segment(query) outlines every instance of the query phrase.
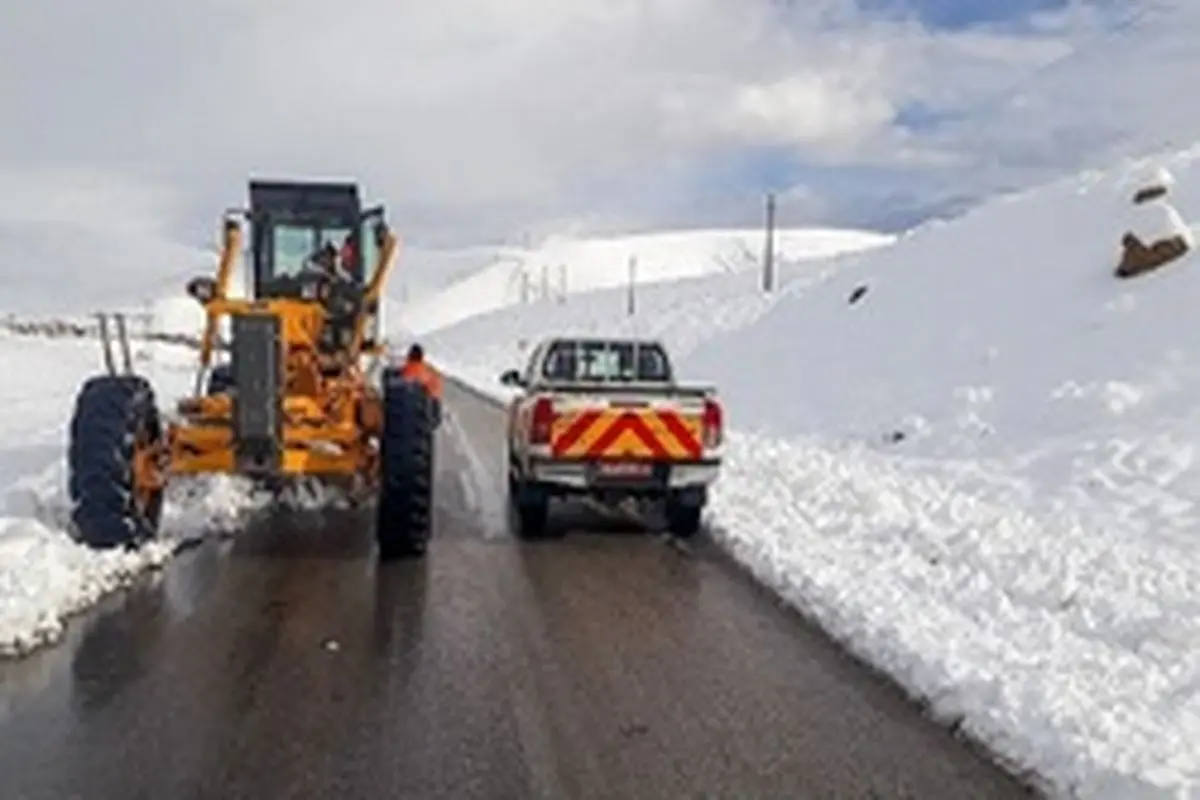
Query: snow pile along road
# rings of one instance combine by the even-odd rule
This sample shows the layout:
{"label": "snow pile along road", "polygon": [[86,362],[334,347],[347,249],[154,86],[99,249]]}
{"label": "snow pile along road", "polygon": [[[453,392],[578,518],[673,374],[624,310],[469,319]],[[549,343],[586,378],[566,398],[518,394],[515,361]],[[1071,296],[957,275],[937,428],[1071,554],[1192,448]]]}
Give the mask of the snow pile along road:
{"label": "snow pile along road", "polygon": [[[19,654],[59,638],[66,618],[144,571],[161,565],[182,541],[233,526],[264,501],[249,494],[243,484],[225,479],[173,487],[164,510],[164,538],[133,552],[95,552],[75,542],[68,533],[69,510],[65,472],[66,428],[69,423],[77,390],[82,381],[102,368],[99,344],[93,340],[51,340],[0,333],[0,357],[11,380],[0,387],[0,401],[7,419],[0,445],[0,655]],[[137,343],[138,369],[155,383],[160,405],[166,408],[190,388],[196,353],[169,345]]]}
{"label": "snow pile along road", "polygon": [[18,517],[0,517],[0,656],[18,655],[58,639],[62,634],[66,618],[93,604],[102,597],[148,569],[159,566],[168,558],[173,548],[170,542],[155,543],[134,552],[118,551],[94,553],[70,540],[64,531],[49,526],[36,518]]}
{"label": "snow pile along road", "polygon": [[[716,381],[726,399],[733,435],[709,519],[721,540],[759,575],[858,653],[1018,768],[1035,772],[1058,794],[1106,798],[1176,797],[1200,787],[1200,665],[1194,644],[1200,637],[1200,507],[1200,469],[1194,443],[1200,427],[1200,371],[1194,320],[1200,301],[1200,265],[1191,253],[1156,270],[1125,280],[1113,276],[1129,226],[1148,244],[1171,229],[1146,229],[1144,208],[1134,218],[1130,197],[1154,175],[1149,164],[1130,163],[990,203],[956,221],[919,230],[889,247],[789,272],[787,289],[773,301],[756,296],[754,282],[726,276],[647,288],[636,316],[626,317],[617,291],[485,315],[427,337],[429,351],[502,397],[494,376],[516,362],[520,342],[556,332],[635,332],[664,336],[681,353],[684,378]],[[1167,197],[1187,220],[1200,219],[1200,147],[1165,160],[1178,181]],[[1149,219],[1171,222],[1161,210]]]}

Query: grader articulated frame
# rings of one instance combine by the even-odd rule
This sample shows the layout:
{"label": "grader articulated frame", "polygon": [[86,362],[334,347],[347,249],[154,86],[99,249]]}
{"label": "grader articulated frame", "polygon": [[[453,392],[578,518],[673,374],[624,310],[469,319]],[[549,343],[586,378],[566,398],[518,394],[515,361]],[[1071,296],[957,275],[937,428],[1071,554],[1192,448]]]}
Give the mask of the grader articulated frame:
{"label": "grader articulated frame", "polygon": [[[170,418],[164,419],[149,381],[133,372],[123,318],[117,317],[124,369],[118,372],[104,317],[101,325],[107,371],[86,381],[78,395],[71,424],[68,463],[72,517],[77,537],[92,547],[134,546],[158,534],[166,485],[175,477],[213,473],[239,474],[274,485],[301,477],[345,484],[356,494],[376,497],[376,537],[382,559],[422,554],[429,534],[436,402],[418,383],[406,381],[385,365],[377,382],[365,361],[383,359],[386,345],[379,339],[381,292],[399,243],[384,221],[383,207],[362,210],[354,183],[250,181],[250,209],[226,213],[217,276],[193,278],[186,289],[207,312],[194,395],[180,400]],[[247,298],[229,296],[233,266],[243,248],[240,217],[249,221],[251,274]],[[214,365],[217,338],[223,319],[229,319],[229,360]],[[345,246],[340,270],[333,255]],[[313,256],[327,256],[323,266],[315,266]]]}

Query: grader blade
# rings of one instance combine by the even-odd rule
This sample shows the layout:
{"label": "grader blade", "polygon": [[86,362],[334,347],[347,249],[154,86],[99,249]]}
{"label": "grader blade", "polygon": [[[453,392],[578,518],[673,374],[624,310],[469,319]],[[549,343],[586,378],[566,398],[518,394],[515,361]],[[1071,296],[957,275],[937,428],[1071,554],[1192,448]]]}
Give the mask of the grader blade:
{"label": "grader blade", "polygon": [[238,389],[232,400],[233,429],[235,441],[235,464],[239,472],[254,477],[273,475],[280,471],[281,443],[284,433],[281,383],[282,367],[281,363],[280,318],[275,315],[247,315],[234,316],[233,323],[231,372],[233,385]]}

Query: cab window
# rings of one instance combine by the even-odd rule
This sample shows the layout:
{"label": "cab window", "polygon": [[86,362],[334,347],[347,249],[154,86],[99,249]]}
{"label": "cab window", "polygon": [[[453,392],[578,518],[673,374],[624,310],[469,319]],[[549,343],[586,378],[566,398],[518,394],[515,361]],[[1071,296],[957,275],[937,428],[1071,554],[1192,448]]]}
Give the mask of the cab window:
{"label": "cab window", "polygon": [[351,228],[326,228],[320,230],[319,237],[318,248],[323,247],[327,244],[333,245],[334,250],[340,252],[346,238],[351,232]]}
{"label": "cab window", "polygon": [[671,380],[671,372],[668,358],[662,347],[653,343],[597,341],[559,341],[550,346],[543,364],[543,376],[551,380],[598,382],[664,382]]}
{"label": "cab window", "polygon": [[363,282],[370,282],[374,276],[373,272],[377,263],[380,249],[375,237],[374,223],[368,223],[363,225],[359,235],[359,258],[362,265]]}
{"label": "cab window", "polygon": [[305,226],[275,225],[272,231],[273,277],[294,277],[300,274],[307,259],[315,252],[317,247],[314,229]]}

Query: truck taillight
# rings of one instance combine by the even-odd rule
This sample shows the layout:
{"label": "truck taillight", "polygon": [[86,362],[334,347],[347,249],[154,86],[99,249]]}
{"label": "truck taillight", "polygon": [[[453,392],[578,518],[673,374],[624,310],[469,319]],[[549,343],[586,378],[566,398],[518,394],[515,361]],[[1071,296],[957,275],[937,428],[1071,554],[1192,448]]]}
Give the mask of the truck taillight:
{"label": "truck taillight", "polygon": [[530,439],[530,445],[544,445],[550,442],[552,426],[555,420],[555,414],[552,400],[547,397],[539,397],[534,403],[531,414]]}
{"label": "truck taillight", "polygon": [[703,433],[703,444],[706,449],[715,449],[721,445],[723,438],[723,410],[721,406],[716,400],[709,399],[704,402],[702,421]]}

